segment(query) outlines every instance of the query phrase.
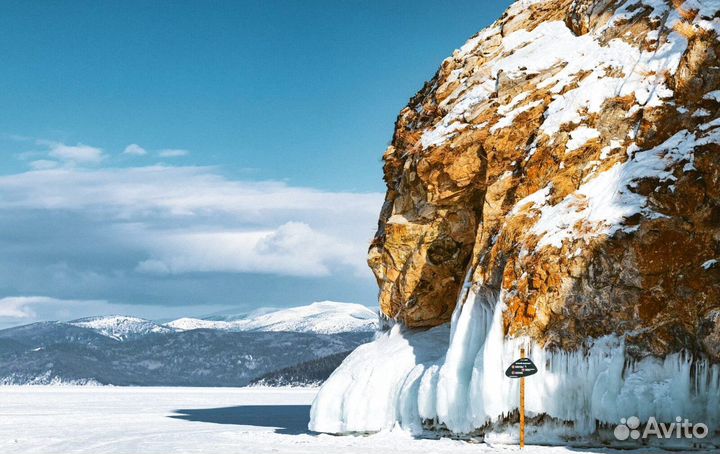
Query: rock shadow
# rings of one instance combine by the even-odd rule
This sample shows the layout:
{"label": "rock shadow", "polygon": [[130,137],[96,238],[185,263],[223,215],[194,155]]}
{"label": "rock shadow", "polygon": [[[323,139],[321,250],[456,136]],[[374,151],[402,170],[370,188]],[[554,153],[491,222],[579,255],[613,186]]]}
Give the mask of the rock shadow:
{"label": "rock shadow", "polygon": [[239,425],[274,428],[276,433],[294,435],[309,433],[308,426],[310,415],[310,405],[244,405],[230,407],[195,409],[179,409],[174,412],[178,414],[169,416],[170,418],[219,424]]}

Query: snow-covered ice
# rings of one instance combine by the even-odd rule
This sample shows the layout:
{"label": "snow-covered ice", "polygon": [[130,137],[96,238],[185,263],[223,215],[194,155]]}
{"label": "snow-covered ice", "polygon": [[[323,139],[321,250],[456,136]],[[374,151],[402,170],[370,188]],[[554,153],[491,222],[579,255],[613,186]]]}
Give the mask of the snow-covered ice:
{"label": "snow-covered ice", "polygon": [[[311,433],[306,430],[308,406],[317,391],[313,389],[220,388],[47,387],[0,387],[0,452],[7,454],[137,453],[148,454],[186,453],[301,454],[435,453],[439,454],[520,452],[516,446],[479,444],[447,439],[434,440],[414,438],[406,432],[395,430],[368,436],[335,436]],[[574,448],[527,446],[524,453],[555,454],[593,452],[622,452],[609,450],[586,450]],[[638,454],[657,451],[644,449],[632,452]]]}

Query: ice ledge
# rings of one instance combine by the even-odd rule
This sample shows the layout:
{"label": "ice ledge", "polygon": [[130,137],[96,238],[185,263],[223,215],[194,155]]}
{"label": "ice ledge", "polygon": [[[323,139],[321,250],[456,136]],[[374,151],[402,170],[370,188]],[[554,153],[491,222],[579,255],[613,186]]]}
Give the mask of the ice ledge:
{"label": "ice ledge", "polygon": [[[586,348],[575,352],[553,352],[544,350],[526,338],[506,339],[502,331],[502,294],[498,303],[470,292],[465,303],[456,309],[451,326],[445,325],[425,331],[410,331],[398,325],[352,353],[324,384],[312,405],[309,428],[315,432],[340,433],[374,432],[399,426],[415,434],[422,434],[424,421],[458,434],[470,433],[485,425],[487,436],[501,438],[508,426],[500,423],[518,407],[518,381],[504,377],[504,370],[517,357],[520,346],[524,346],[539,369],[538,374],[526,380],[526,410],[529,417],[546,414],[560,422],[572,422],[565,430],[565,436],[591,436],[604,424],[616,425],[624,417],[637,416],[644,422],[652,415],[659,421],[673,422],[677,416],[707,424],[711,431],[717,430],[720,419],[720,367],[679,353],[672,354],[663,359],[648,357],[636,362],[627,359],[623,338],[615,336],[587,340]],[[530,432],[542,435],[544,430],[557,432],[557,427],[534,427]]]}

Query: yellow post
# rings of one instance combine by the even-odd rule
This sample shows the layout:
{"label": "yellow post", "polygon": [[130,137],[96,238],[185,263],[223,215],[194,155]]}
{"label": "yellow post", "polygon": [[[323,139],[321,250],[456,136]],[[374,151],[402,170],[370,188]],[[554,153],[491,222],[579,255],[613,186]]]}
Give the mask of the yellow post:
{"label": "yellow post", "polygon": [[[525,402],[525,378],[521,376],[520,381],[520,400],[519,404],[520,406],[519,410],[520,424],[520,449],[524,448],[525,440]],[[520,352],[520,357],[525,359],[525,349],[521,347]]]}

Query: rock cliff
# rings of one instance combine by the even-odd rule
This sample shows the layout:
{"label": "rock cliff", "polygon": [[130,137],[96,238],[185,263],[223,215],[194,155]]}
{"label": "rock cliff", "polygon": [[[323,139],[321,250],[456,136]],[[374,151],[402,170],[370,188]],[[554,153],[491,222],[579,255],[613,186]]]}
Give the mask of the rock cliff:
{"label": "rock cliff", "polygon": [[474,37],[444,61],[436,74],[398,115],[392,143],[383,156],[387,195],[368,260],[380,287],[380,307],[385,314],[412,328],[426,328],[448,322],[464,285],[503,295],[505,335],[528,335],[543,346],[574,350],[587,338],[613,334],[625,335],[629,353],[663,355],[683,349],[720,359],[720,245],[720,51],[717,1],[548,0],[516,2],[497,22]]}
{"label": "rock cliff", "polygon": [[540,371],[527,381],[528,443],[575,441],[617,443],[611,428],[633,415],[646,425],[650,417],[670,423],[679,416],[706,424],[715,435],[720,428],[720,44],[720,0],[519,0],[502,17],[451,55],[398,116],[392,143],[383,156],[387,194],[368,259],[379,285],[381,311],[398,323],[352,353],[325,383],[312,406],[310,429],[335,433],[378,431],[398,426],[417,434],[429,429],[508,442],[517,442],[518,383],[502,374],[523,347]]}

